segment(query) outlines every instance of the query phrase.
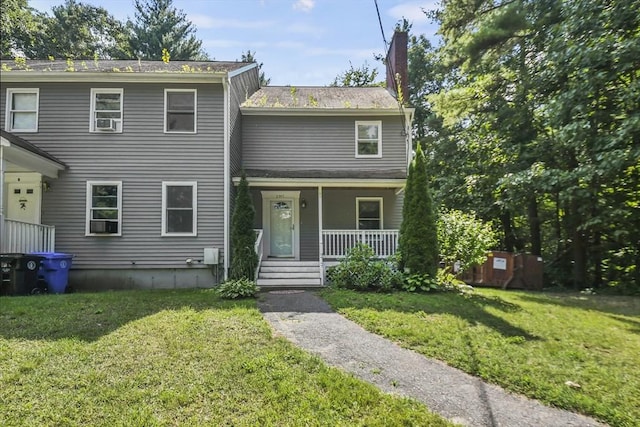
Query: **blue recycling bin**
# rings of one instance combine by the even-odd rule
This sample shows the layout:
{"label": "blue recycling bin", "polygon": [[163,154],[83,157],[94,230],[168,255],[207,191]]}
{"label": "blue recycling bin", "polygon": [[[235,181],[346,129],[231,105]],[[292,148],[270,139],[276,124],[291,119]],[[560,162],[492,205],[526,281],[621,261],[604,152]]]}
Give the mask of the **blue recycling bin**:
{"label": "blue recycling bin", "polygon": [[73,255],[72,254],[52,252],[33,252],[32,255],[37,255],[43,258],[41,265],[39,274],[46,282],[50,293],[64,293],[68,283],[68,276],[70,267],[71,267]]}

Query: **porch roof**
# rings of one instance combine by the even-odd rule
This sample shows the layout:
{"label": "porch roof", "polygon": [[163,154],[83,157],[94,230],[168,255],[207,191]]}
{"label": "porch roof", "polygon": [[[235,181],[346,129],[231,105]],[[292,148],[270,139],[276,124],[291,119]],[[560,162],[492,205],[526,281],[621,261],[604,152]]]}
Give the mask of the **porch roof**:
{"label": "porch roof", "polygon": [[58,171],[66,169],[67,165],[63,162],[30,142],[18,136],[4,130],[0,130],[1,142],[4,149],[3,158],[9,162],[52,178],[57,178]]}
{"label": "porch roof", "polygon": [[[400,188],[404,186],[406,179],[406,171],[397,169],[384,170],[275,170],[249,169],[244,171],[250,186],[267,186],[271,185],[308,187],[321,185],[347,187],[358,187],[362,186]],[[233,179],[234,183],[239,183],[240,177],[237,173]]]}

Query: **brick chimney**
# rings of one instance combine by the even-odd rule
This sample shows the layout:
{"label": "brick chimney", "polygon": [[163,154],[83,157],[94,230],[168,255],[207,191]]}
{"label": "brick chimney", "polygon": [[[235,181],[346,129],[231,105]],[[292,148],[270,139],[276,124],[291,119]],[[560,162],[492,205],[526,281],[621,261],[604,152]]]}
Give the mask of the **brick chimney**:
{"label": "brick chimney", "polygon": [[407,56],[408,36],[408,32],[395,31],[389,47],[389,50],[386,57],[386,88],[398,99],[397,81],[396,76],[399,78],[399,88],[402,94],[402,100],[403,104],[407,104],[409,99],[408,86],[408,65]]}

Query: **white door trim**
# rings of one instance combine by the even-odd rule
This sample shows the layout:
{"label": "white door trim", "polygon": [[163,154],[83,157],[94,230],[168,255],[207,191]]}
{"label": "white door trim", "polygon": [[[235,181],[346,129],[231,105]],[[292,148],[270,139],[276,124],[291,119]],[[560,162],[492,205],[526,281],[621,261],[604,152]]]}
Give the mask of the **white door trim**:
{"label": "white door trim", "polygon": [[262,213],[263,235],[265,252],[265,256],[270,256],[270,250],[270,203],[279,200],[293,200],[292,208],[293,212],[294,227],[293,240],[293,256],[295,260],[300,260],[300,228],[299,211],[300,191],[261,191],[262,199]]}

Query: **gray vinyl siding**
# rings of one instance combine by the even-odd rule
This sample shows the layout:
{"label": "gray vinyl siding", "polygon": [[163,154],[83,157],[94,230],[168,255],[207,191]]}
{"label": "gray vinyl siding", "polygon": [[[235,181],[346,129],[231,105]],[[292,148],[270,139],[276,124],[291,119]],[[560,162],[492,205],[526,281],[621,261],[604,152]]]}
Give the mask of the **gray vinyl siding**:
{"label": "gray vinyl siding", "polygon": [[256,67],[231,78],[229,90],[230,114],[230,171],[233,176],[237,175],[241,167],[242,159],[242,123],[243,117],[241,116],[239,106],[250,96],[259,89],[258,67]]}
{"label": "gray vinyl siding", "polygon": [[[242,125],[243,141],[243,168],[248,169],[273,170],[399,170],[406,171],[406,142],[403,133],[401,116],[362,117],[326,116],[311,117],[307,116],[244,116]],[[355,158],[355,121],[382,120],[382,158]]]}
{"label": "gray vinyl siding", "polygon": [[[74,268],[186,268],[185,259],[202,260],[204,247],[223,247],[223,90],[221,84],[140,84],[40,84],[39,129],[37,133],[18,134],[66,163],[69,167],[55,180],[50,180],[50,190],[43,193],[42,223],[56,226],[56,251],[74,253]],[[90,180],[122,181],[122,236],[85,236],[86,202],[86,183]],[[197,237],[161,237],[162,181],[197,181],[198,188],[197,209]],[[123,133],[89,133],[90,107],[90,89],[95,88],[115,87],[124,89],[123,120]],[[197,134],[164,134],[164,88],[197,89]],[[4,127],[6,87],[37,87],[33,84],[21,85],[2,84],[1,119]]]}
{"label": "gray vinyl siding", "polygon": [[361,197],[383,197],[383,229],[399,229],[402,221],[402,207],[403,199],[401,195],[396,195],[396,189],[347,189],[325,188],[323,191],[323,229],[340,229],[353,230],[357,229],[356,218],[356,198]]}

